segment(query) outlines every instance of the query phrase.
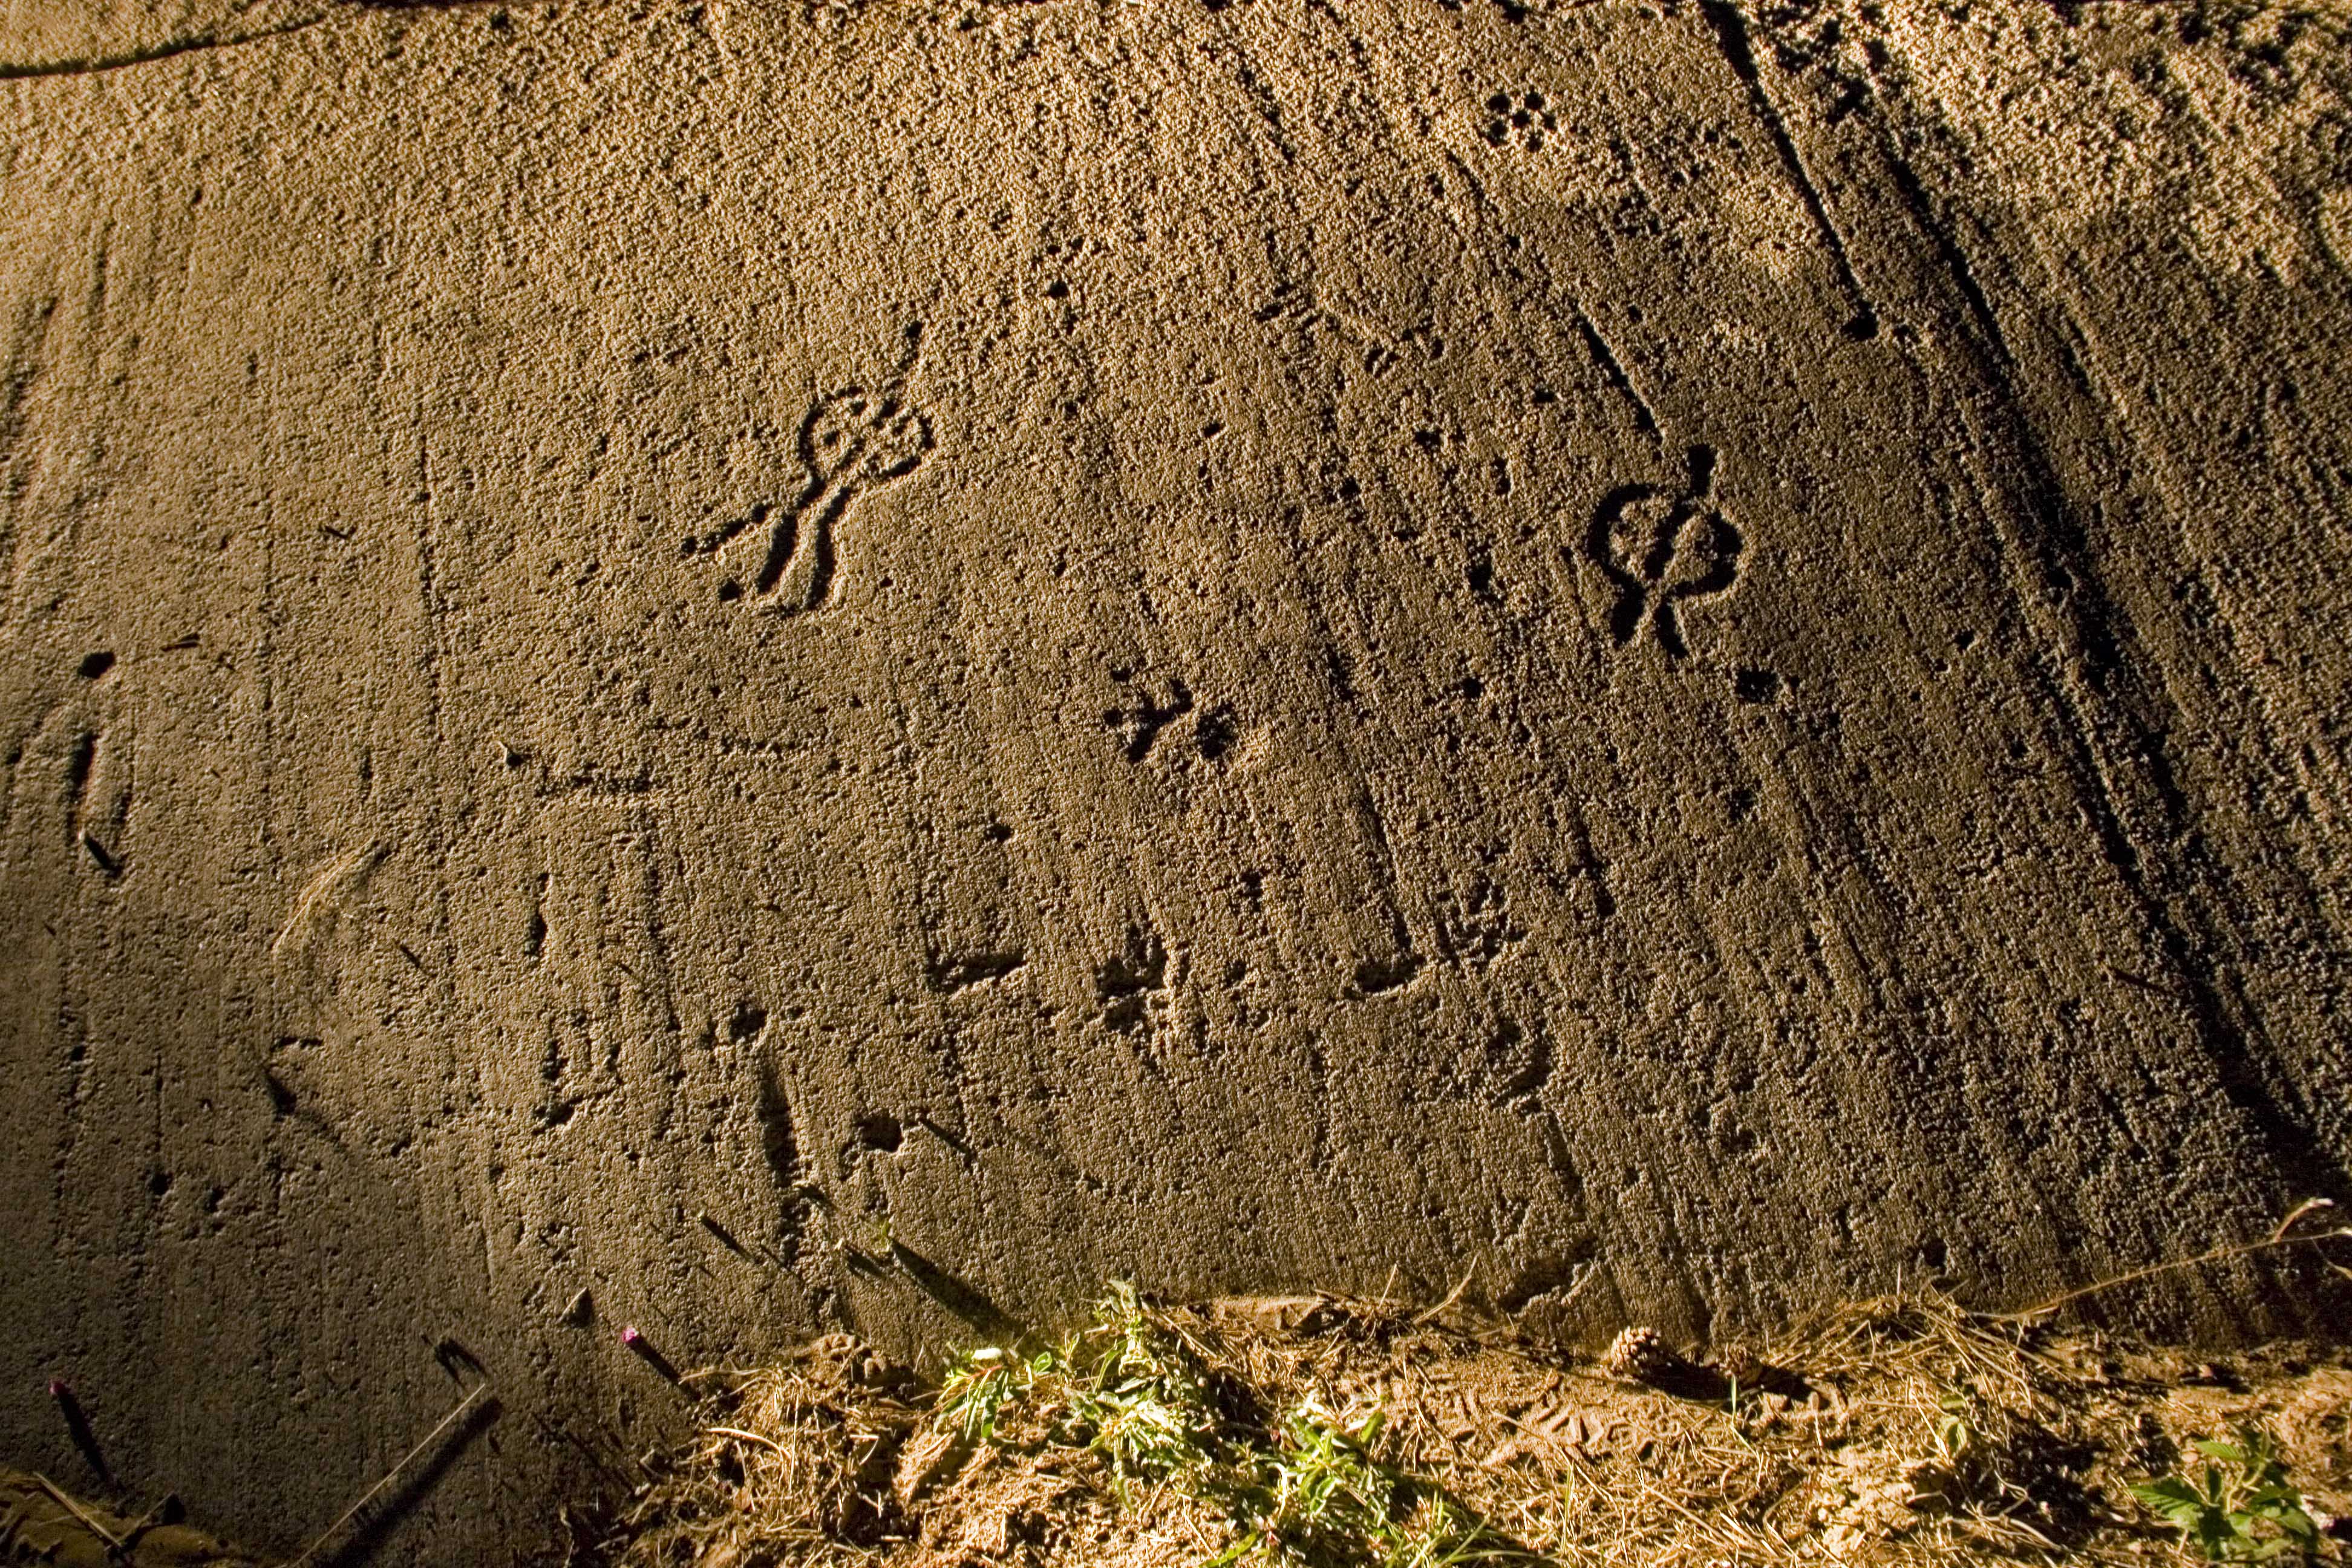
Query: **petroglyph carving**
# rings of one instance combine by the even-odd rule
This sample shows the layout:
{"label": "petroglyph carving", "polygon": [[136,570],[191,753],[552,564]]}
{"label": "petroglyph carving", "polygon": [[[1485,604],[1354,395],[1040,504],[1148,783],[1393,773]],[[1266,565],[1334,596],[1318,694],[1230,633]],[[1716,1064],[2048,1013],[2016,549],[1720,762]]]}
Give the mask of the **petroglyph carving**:
{"label": "petroglyph carving", "polygon": [[1609,618],[1612,635],[1618,647],[1628,647],[1649,626],[1670,658],[1685,658],[1689,652],[1679,607],[1688,601],[1723,594],[1736,584],[1744,542],[1739,531],[1710,500],[1715,452],[1707,447],[1690,449],[1688,486],[1678,495],[1643,482],[1622,486],[1606,495],[1593,516],[1588,541],[1589,554],[1618,593]]}
{"label": "petroglyph carving", "polygon": [[[1154,698],[1149,690],[1139,689],[1136,701],[1131,705],[1105,710],[1104,724],[1121,738],[1121,754],[1129,762],[1141,762],[1148,756],[1162,731],[1176,721],[1194,711],[1195,702],[1191,690],[1181,678],[1170,678],[1166,700]],[[1123,670],[1114,674],[1123,686],[1132,678]]]}
{"label": "petroglyph carving", "polygon": [[1530,153],[1541,151],[1547,136],[1557,132],[1557,122],[1543,93],[1533,89],[1515,93],[1497,91],[1486,102],[1488,119],[1482,134],[1489,144],[1498,148],[1515,144]]}
{"label": "petroglyph carving", "polygon": [[[920,325],[908,330],[907,355],[890,380],[875,388],[854,384],[821,399],[806,412],[798,436],[798,455],[808,477],[798,498],[787,508],[762,501],[705,543],[706,552],[720,552],[742,535],[765,531],[767,548],[747,589],[772,613],[789,615],[822,608],[833,600],[835,558],[833,530],[865,491],[913,473],[936,443],[929,415],[905,402],[905,385],[919,353]],[[748,591],[740,578],[730,575],[719,591],[722,601],[741,600]]]}
{"label": "petroglyph carving", "polygon": [[1147,1027],[1151,999],[1167,987],[1170,960],[1166,946],[1157,932],[1145,928],[1129,928],[1122,946],[1096,968],[1095,985],[1103,1021],[1114,1030],[1132,1034]]}

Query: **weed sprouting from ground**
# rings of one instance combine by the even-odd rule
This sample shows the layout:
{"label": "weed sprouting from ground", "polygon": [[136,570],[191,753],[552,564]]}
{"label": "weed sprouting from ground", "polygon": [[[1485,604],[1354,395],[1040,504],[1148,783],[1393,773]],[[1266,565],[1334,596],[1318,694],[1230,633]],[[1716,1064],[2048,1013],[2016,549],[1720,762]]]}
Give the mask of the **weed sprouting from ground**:
{"label": "weed sprouting from ground", "polygon": [[1114,1283],[1089,1327],[1055,1348],[1024,1357],[1002,1347],[985,1347],[958,1358],[947,1373],[930,1419],[933,1438],[1019,1451],[1033,1462],[1063,1454],[1093,1458],[1108,1491],[1121,1506],[1132,1508],[1156,1489],[1166,1489],[1219,1518],[1231,1539],[1200,1559],[1209,1568],[1255,1562],[1298,1565],[1379,1564],[1382,1568],[1444,1568],[1474,1561],[1537,1560],[1479,1521],[1432,1479],[1409,1474],[1375,1456],[1385,1416],[1377,1407],[1346,1419],[1310,1396],[1269,1419],[1250,1389],[1212,1369],[1209,1350],[1169,1319],[1150,1312],[1130,1287]]}
{"label": "weed sprouting from ground", "polygon": [[1055,1437],[1087,1447],[1106,1459],[1114,1486],[1124,1500],[1135,1487],[1206,1471],[1228,1447],[1205,1368],[1191,1345],[1147,1315],[1131,1287],[1114,1284],[1093,1326],[1075,1339],[1062,1359],[1074,1373],[1067,1394],[1068,1417]]}
{"label": "weed sprouting from ground", "polygon": [[2168,1476],[2129,1488],[2133,1496],[2179,1530],[2186,1542],[2210,1562],[2258,1562],[2306,1557],[2320,1544],[2319,1531],[2289,1478],[2273,1439],[2257,1427],[2241,1425],[2231,1442],[2194,1438],[2190,1446],[2206,1458],[2201,1477]]}
{"label": "weed sprouting from ground", "polygon": [[1026,1360],[998,1347],[982,1347],[955,1359],[944,1374],[933,1414],[934,1425],[971,1444],[987,1444],[995,1438],[998,1421],[1006,1405],[1032,1391],[1039,1381],[1056,1372],[1059,1359],[1050,1351]]}
{"label": "weed sprouting from ground", "polygon": [[1443,1568],[1473,1562],[1538,1562],[1537,1554],[1500,1536],[1427,1478],[1412,1476],[1373,1457],[1384,1418],[1377,1409],[1349,1426],[1311,1401],[1284,1417],[1269,1447],[1250,1454],[1254,1472],[1233,1497],[1235,1542],[1209,1560],[1209,1568],[1219,1568],[1257,1558],[1306,1564],[1374,1563],[1382,1568]]}

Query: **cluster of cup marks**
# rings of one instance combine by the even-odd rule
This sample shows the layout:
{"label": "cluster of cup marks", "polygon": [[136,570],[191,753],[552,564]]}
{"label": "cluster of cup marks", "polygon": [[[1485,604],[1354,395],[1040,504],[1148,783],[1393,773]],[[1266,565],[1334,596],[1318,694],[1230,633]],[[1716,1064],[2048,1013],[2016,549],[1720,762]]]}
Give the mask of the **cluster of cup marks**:
{"label": "cluster of cup marks", "polygon": [[1546,136],[1558,129],[1543,92],[1532,89],[1515,95],[1498,91],[1488,100],[1486,106],[1492,117],[1483,132],[1489,144],[1500,148],[1516,138],[1528,152],[1541,151]]}

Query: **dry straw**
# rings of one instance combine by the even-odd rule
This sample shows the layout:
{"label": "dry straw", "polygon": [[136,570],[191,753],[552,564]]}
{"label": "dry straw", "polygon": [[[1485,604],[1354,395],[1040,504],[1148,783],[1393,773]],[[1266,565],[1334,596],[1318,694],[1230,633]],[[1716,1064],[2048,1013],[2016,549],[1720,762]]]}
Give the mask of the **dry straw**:
{"label": "dry straw", "polygon": [[1756,1346],[1644,1362],[1654,1387],[1566,1358],[1465,1307],[1468,1281],[1426,1310],[1332,1295],[1161,1307],[1115,1289],[1094,1327],[1056,1352],[992,1350],[957,1363],[942,1386],[922,1384],[843,1335],[810,1347],[782,1367],[701,1374],[710,1414],[698,1439],[665,1461],[588,1558],[625,1567],[866,1563],[930,1568],[1006,1563],[1114,1568],[1235,1563],[1437,1564],[1547,1562],[1575,1565],[2055,1563],[2101,1564],[2174,1560],[2172,1536],[2126,1495],[2157,1459],[2242,1407],[2277,1415],[2310,1495],[2352,1512],[2352,1458],[2302,1440],[2289,1417],[2352,1381],[2343,1351],[2280,1351],[2242,1359],[2236,1392],[2212,1386],[2196,1360],[2054,1326],[2059,1310],[2148,1278],[2352,1234],[2309,1227],[2330,1205],[2301,1206],[2265,1238],[2078,1289],[2019,1313],[1982,1315],[1921,1287],[1850,1306]]}

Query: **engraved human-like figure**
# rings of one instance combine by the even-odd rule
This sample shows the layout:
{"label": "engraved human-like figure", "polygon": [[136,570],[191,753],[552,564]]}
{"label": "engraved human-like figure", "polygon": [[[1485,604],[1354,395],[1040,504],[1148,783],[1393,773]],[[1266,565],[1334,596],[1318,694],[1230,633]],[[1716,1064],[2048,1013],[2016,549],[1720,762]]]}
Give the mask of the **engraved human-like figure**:
{"label": "engraved human-like figure", "polygon": [[[824,607],[832,598],[835,560],[832,531],[861,493],[913,472],[935,443],[929,416],[903,401],[903,381],[912,361],[912,334],[908,363],[891,383],[877,390],[853,385],[822,399],[810,408],[798,433],[798,454],[809,476],[797,500],[787,509],[762,503],[712,538],[704,548],[716,552],[747,531],[768,526],[768,548],[749,586],[772,613],[788,615]],[[745,585],[732,577],[719,590],[725,600],[743,597]]]}
{"label": "engraved human-like figure", "polygon": [[1649,625],[1670,659],[1689,656],[1678,606],[1685,601],[1721,594],[1735,585],[1744,540],[1738,530],[1709,500],[1715,452],[1702,446],[1690,450],[1690,484],[1678,495],[1649,483],[1621,486],[1605,496],[1591,520],[1588,552],[1619,593],[1610,617],[1611,633],[1618,647],[1627,647]]}

